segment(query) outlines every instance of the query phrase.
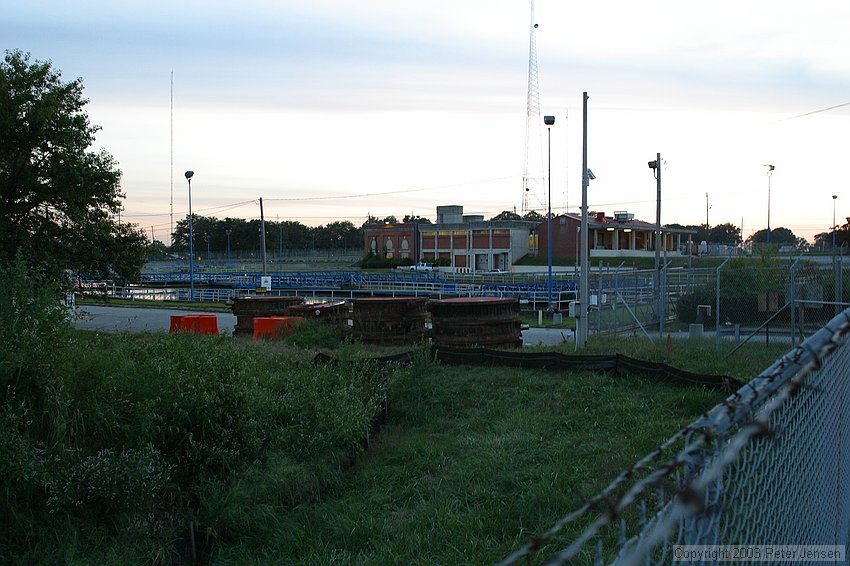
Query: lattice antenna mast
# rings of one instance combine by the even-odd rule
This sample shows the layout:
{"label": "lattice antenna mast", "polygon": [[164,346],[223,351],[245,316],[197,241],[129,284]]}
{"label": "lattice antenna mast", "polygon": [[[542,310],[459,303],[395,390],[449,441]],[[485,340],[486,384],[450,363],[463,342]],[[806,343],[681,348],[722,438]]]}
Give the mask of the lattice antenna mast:
{"label": "lattice antenna mast", "polygon": [[522,195],[522,211],[523,217],[529,210],[529,193],[533,192],[537,194],[544,184],[541,121],[536,39],[536,31],[539,25],[535,23],[534,0],[530,0],[530,11],[531,15],[530,24],[529,56],[528,77],[526,138]]}

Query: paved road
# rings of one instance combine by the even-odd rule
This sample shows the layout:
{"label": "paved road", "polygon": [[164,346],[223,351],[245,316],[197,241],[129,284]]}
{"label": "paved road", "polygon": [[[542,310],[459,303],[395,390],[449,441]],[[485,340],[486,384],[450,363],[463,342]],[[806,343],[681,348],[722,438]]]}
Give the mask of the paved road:
{"label": "paved road", "polygon": [[[77,307],[74,326],[79,329],[109,332],[167,332],[170,327],[170,319],[172,315],[200,314],[204,311],[187,311],[175,309],[164,309],[121,307],[91,306],[86,305]],[[219,333],[232,333],[237,319],[233,314],[216,312]]]}
{"label": "paved road", "polygon": [[[85,305],[77,308],[74,326],[79,329],[109,332],[167,332],[170,327],[170,319],[171,315],[192,314],[200,314],[200,311],[186,311],[174,309],[92,306]],[[568,330],[537,328],[530,328],[522,332],[524,346],[555,345],[572,340],[572,331]],[[219,333],[231,334],[236,324],[236,317],[229,313],[216,312]]]}

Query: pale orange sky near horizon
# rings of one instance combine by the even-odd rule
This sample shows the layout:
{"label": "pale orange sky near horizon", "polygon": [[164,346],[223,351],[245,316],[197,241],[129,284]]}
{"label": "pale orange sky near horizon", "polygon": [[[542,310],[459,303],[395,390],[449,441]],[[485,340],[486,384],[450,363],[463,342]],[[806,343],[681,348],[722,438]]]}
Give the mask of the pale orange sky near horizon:
{"label": "pale orange sky near horizon", "polygon": [[[103,127],[96,141],[119,161],[127,196],[124,217],[164,238],[171,224],[188,212],[184,170],[193,169],[193,211],[216,216],[258,217],[257,198],[264,197],[266,215],[313,225],[347,219],[359,225],[367,216],[418,214],[434,219],[437,204],[461,204],[467,213],[491,216],[503,210],[521,209],[530,21],[528,1],[437,0],[425,6],[387,0],[290,2],[149,2],[142,6],[96,1],[36,1],[6,5],[0,28],[8,49],[18,48],[54,62],[65,78],[83,77],[91,121]],[[838,222],[850,213],[843,169],[850,106],[807,115],[849,101],[850,6],[835,2],[717,2],[708,7],[673,1],[639,3],[621,1],[572,5],[540,0],[535,2],[541,113],[557,116],[552,133],[552,209],[578,211],[581,184],[581,92],[588,91],[589,165],[598,178],[589,187],[589,209],[607,211],[626,210],[647,221],[655,220],[655,182],[646,164],[659,151],[664,159],[662,214],[663,223],[704,224],[707,192],[709,224],[742,224],[744,238],[767,225],[767,163],[777,166],[771,180],[771,227],[785,226],[806,239],[830,229],[834,203]],[[529,206],[544,212],[548,188],[544,182],[530,194]],[[171,114],[171,72],[174,77],[173,138]],[[542,128],[543,154],[549,148]]]}

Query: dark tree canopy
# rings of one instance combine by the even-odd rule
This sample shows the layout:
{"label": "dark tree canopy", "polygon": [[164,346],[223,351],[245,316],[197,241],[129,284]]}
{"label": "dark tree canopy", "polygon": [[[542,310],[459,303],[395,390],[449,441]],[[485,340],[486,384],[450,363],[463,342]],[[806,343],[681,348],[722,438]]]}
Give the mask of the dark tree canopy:
{"label": "dark tree canopy", "polygon": [[692,242],[698,244],[704,241],[711,242],[709,238],[709,231],[704,224],[702,225],[684,225],[677,223],[672,223],[664,225],[669,228],[693,230],[694,234],[690,237]]}
{"label": "dark tree canopy", "polygon": [[402,220],[403,223],[417,222],[421,224],[431,224],[431,220],[429,218],[410,214],[412,215],[405,215]]}
{"label": "dark tree canopy", "polygon": [[29,264],[45,267],[54,272],[69,269],[100,277],[116,275],[131,278],[137,275],[146,258],[146,238],[136,226],[118,223],[114,219],[121,207],[120,172],[114,159],[103,150],[91,151],[98,127],[91,125],[84,108],[88,101],[84,98],[81,78],[65,83],[50,62],[31,61],[29,54],[16,50],[7,52],[0,66],[0,258],[8,259],[19,253]]}
{"label": "dark tree canopy", "polygon": [[523,218],[518,214],[511,211],[503,211],[490,219],[492,221],[518,220],[520,220]]}
{"label": "dark tree canopy", "polygon": [[709,229],[707,237],[707,242],[712,243],[730,245],[736,246],[742,243],[741,233],[740,228],[730,223],[724,223],[712,227]]}
{"label": "dark tree canopy", "polygon": [[848,217],[843,225],[837,225],[831,230],[816,234],[814,238],[814,245],[815,249],[824,250],[831,250],[834,241],[836,248],[847,247],[850,243],[850,217]]}
{"label": "dark tree canopy", "polygon": [[[797,237],[790,229],[783,227],[779,227],[770,229],[770,243],[778,245],[791,245],[799,247],[804,245],[805,241]],[[759,244],[763,243],[767,243],[767,230],[763,229],[756,232],[748,238],[748,241]]]}
{"label": "dark tree canopy", "polygon": [[[350,221],[338,221],[314,227],[309,227],[296,221],[265,221],[267,251],[277,250],[281,245],[285,250],[334,249],[357,249],[363,247],[363,230],[354,226]],[[194,248],[196,255],[203,257],[208,249],[219,254],[228,249],[236,256],[240,251],[253,250],[259,251],[261,223],[258,219],[247,220],[239,218],[226,218],[222,220],[212,217],[193,215]],[[171,251],[184,255],[188,250],[189,229],[188,217],[177,221],[172,237],[173,244]]]}

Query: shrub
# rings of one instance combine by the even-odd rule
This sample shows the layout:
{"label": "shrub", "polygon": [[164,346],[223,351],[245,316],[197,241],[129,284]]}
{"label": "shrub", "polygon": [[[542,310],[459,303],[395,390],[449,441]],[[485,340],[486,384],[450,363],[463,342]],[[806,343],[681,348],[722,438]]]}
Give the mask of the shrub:
{"label": "shrub", "polygon": [[294,327],[291,333],[283,339],[284,343],[290,346],[307,349],[318,348],[333,349],[337,349],[345,339],[344,329],[342,324],[326,323],[313,319],[305,319],[301,323]]}
{"label": "shrub", "polygon": [[374,269],[385,268],[392,269],[403,266],[409,266],[413,264],[413,259],[409,258],[387,258],[378,256],[370,252],[361,260],[360,264],[361,268],[368,269]]}
{"label": "shrub", "polygon": [[[228,338],[187,335],[99,335],[71,332],[53,287],[31,285],[32,276],[19,264],[1,270],[11,290],[0,304],[0,334],[5,342],[0,352],[0,504],[0,555],[24,562],[53,562],[68,551],[55,548],[56,539],[70,546],[92,544],[114,535],[164,541],[195,515],[205,485],[226,485],[243,470],[258,466],[271,452],[299,463],[355,450],[384,401],[387,377],[368,363],[349,361],[326,366],[295,362],[273,344],[245,343]],[[330,328],[317,323],[303,325],[302,342],[323,338],[325,347],[341,344]],[[69,535],[68,524],[80,531]]]}

